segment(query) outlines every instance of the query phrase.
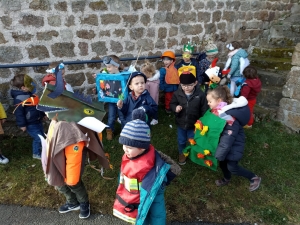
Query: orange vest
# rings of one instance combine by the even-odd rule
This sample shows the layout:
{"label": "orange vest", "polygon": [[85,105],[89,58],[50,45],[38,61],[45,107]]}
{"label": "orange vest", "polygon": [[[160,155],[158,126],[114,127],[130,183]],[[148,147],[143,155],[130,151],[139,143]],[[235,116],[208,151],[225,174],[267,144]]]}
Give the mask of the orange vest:
{"label": "orange vest", "polygon": [[168,66],[170,67],[165,67],[166,71],[165,82],[168,84],[178,84],[180,83],[179,78],[178,72],[176,68],[174,67],[175,61],[174,61]]}
{"label": "orange vest", "polygon": [[155,151],[154,146],[150,145],[149,151],[145,154],[135,159],[131,160],[124,154],[122,158],[121,171],[119,185],[116,194],[116,199],[114,203],[113,210],[113,215],[121,219],[130,223],[135,223],[138,211],[138,206],[140,202],[140,189],[141,183],[145,175],[153,168],[155,161]]}

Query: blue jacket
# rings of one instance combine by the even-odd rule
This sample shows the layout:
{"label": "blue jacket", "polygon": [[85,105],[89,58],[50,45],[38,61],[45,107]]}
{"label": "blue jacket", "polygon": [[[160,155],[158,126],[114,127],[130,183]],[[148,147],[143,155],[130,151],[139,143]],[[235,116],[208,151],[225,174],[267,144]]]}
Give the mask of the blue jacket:
{"label": "blue jacket", "polygon": [[124,125],[128,122],[132,120],[132,111],[140,107],[143,107],[149,119],[150,118],[157,118],[158,109],[158,105],[156,103],[150,95],[147,89],[145,89],[143,93],[135,100],[132,96],[132,92],[130,92],[127,98],[123,101],[123,105],[121,109],[119,109],[124,116],[124,121],[122,121],[122,125]]}
{"label": "blue jacket", "polygon": [[232,57],[230,66],[230,70],[229,75],[230,73],[231,77],[238,77],[243,76],[240,73],[240,58],[246,58],[248,57],[248,53],[243,49],[239,49]]}
{"label": "blue jacket", "polygon": [[175,67],[177,70],[181,67],[184,66],[188,66],[190,65],[195,66],[196,70],[196,78],[198,82],[199,80],[200,73],[199,69],[200,71],[199,63],[195,58],[191,58],[191,62],[189,63],[185,63],[183,59],[177,64],[176,63]]}
{"label": "blue jacket", "polygon": [[[17,126],[22,127],[27,127],[27,125],[40,123],[44,117],[45,113],[36,109],[36,106],[26,106],[19,105],[16,109],[14,113],[16,117],[16,120]],[[14,104],[15,106],[20,103],[32,96],[32,92],[25,92],[21,90],[13,89],[11,91],[11,95],[14,100]]]}
{"label": "blue jacket", "polygon": [[167,84],[165,80],[166,73],[166,69],[164,68],[160,68],[160,84],[159,86],[160,90],[164,91],[165,92],[173,92],[177,90],[178,89],[178,85],[176,84]]}
{"label": "blue jacket", "polygon": [[[138,214],[136,220],[136,225],[149,225],[147,224],[156,225],[166,225],[166,212],[164,198],[164,192],[165,186],[169,184],[175,177],[177,175],[179,175],[181,169],[175,162],[168,157],[163,154],[156,151],[155,154],[155,166],[147,173],[142,182],[140,193],[140,203],[138,209]],[[172,172],[172,168],[176,167]]]}
{"label": "blue jacket", "polygon": [[228,160],[233,161],[238,161],[242,158],[244,150],[245,144],[245,137],[243,125],[244,126],[247,124],[250,118],[250,110],[248,105],[238,108],[231,109],[225,112],[235,118],[235,120],[231,126],[226,124],[220,138],[219,144],[216,151],[215,157],[220,161]]}

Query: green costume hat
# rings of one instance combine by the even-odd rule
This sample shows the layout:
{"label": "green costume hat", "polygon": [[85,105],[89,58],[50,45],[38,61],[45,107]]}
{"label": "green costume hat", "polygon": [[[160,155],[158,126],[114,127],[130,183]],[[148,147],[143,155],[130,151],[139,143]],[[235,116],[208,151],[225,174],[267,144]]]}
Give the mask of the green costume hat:
{"label": "green costume hat", "polygon": [[24,78],[24,86],[29,89],[30,92],[33,92],[34,88],[33,84],[34,82],[32,78],[28,75],[25,75]]}
{"label": "green costume hat", "polygon": [[194,49],[194,44],[191,44],[189,41],[185,46],[184,44],[183,51],[183,52],[187,52],[192,53]]}

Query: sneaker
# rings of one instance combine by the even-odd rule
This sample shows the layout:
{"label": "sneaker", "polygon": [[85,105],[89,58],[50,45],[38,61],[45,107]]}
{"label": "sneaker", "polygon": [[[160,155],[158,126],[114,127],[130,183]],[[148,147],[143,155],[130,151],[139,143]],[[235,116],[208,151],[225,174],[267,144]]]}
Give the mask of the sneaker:
{"label": "sneaker", "polygon": [[75,211],[80,209],[80,205],[79,203],[77,204],[72,204],[66,203],[66,204],[61,206],[58,211],[60,212],[58,213],[66,213],[71,211]]}
{"label": "sneaker", "polygon": [[150,125],[154,125],[158,124],[158,120],[152,119],[152,122],[151,120]]}
{"label": "sneaker", "polygon": [[89,202],[85,202],[87,203],[80,203],[80,211],[79,218],[84,219],[88,218],[90,215],[90,206]]}
{"label": "sneaker", "polygon": [[33,157],[35,159],[41,160],[41,155],[33,154],[32,158]]}
{"label": "sneaker", "polygon": [[216,179],[215,184],[219,187],[224,186],[228,184],[228,183],[231,181],[224,178],[221,179],[217,180]]}
{"label": "sneaker", "polygon": [[118,116],[117,121],[120,125],[121,123],[121,121]]}
{"label": "sneaker", "polygon": [[261,181],[261,177],[255,176],[256,177],[252,178],[250,183],[249,190],[251,192],[257,190],[259,188]]}
{"label": "sneaker", "polygon": [[186,156],[185,158],[184,154],[180,154],[179,157],[178,164],[181,165],[185,165],[186,163]]}
{"label": "sneaker", "polygon": [[9,161],[6,157],[1,154],[0,155],[0,164],[7,164]]}
{"label": "sneaker", "polygon": [[252,125],[246,125],[242,128],[247,129],[251,129],[252,127]]}
{"label": "sneaker", "polygon": [[165,111],[167,114],[171,114],[173,112],[169,109],[165,109]]}

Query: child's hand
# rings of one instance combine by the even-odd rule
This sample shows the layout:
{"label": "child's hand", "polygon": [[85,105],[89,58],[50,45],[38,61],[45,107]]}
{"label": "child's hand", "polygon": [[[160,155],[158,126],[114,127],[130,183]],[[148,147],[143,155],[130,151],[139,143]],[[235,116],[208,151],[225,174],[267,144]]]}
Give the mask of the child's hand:
{"label": "child's hand", "polygon": [[179,106],[176,106],[175,112],[178,113],[182,110],[182,106],[178,105]]}
{"label": "child's hand", "polygon": [[24,133],[26,131],[26,127],[20,127],[20,128]]}
{"label": "child's hand", "polygon": [[1,124],[4,124],[6,121],[6,119],[2,119],[0,120]]}
{"label": "child's hand", "polygon": [[93,78],[96,78],[97,74],[96,76],[96,73],[94,73],[92,74]]}
{"label": "child's hand", "polygon": [[117,105],[117,106],[120,110],[123,106],[123,101],[122,100],[118,100]]}
{"label": "child's hand", "polygon": [[45,121],[49,120],[50,119],[46,116],[44,116],[43,119]]}

